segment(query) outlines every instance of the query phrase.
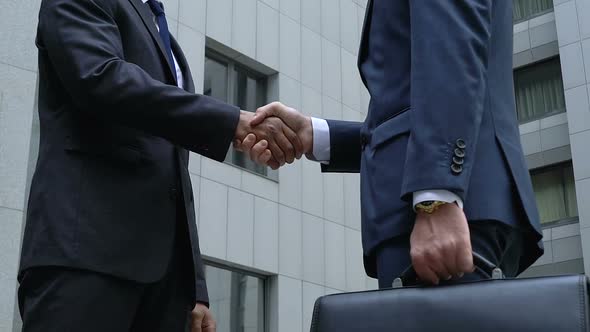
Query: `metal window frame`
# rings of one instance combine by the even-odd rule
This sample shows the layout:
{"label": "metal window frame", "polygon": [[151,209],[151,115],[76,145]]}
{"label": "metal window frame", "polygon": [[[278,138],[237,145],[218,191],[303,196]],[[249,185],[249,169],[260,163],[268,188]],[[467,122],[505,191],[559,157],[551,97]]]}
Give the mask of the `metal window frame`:
{"label": "metal window frame", "polygon": [[565,226],[567,225],[579,223],[579,217],[575,217],[571,218],[568,218],[560,219],[544,223],[541,223],[541,229],[549,229],[561,226]]}
{"label": "metal window frame", "polygon": [[220,263],[210,260],[204,259],[205,270],[207,266],[215,268],[234,273],[238,273],[240,274],[258,279],[262,284],[262,291],[259,295],[259,305],[261,305],[261,309],[258,314],[259,314],[258,320],[263,323],[263,332],[270,332],[270,317],[268,317],[268,309],[270,301],[270,277],[262,274],[253,272],[246,270],[241,269]]}
{"label": "metal window frame", "polygon": [[[513,24],[516,24],[524,22],[546,14],[550,12],[554,12],[555,6],[554,2],[551,7],[541,11],[533,13],[531,15],[518,19],[517,20],[513,18]],[[518,0],[506,0],[509,1],[513,1],[513,5],[514,7],[514,2]]]}
{"label": "metal window frame", "polygon": [[[219,63],[224,64],[227,68],[227,75],[226,79],[227,83],[227,93],[224,102],[231,104],[235,103],[233,99],[235,95],[237,87],[236,88],[237,82],[236,67],[243,71],[259,80],[264,78],[266,81],[266,92],[267,96],[266,99],[268,102],[268,94],[270,82],[268,76],[260,73],[216,51],[206,47],[205,54],[205,60],[208,58]],[[225,163],[244,171],[267,179],[278,183],[278,171],[274,170],[269,167],[266,167],[266,175],[247,168],[234,164],[233,161],[234,150],[230,148],[223,163]]]}
{"label": "metal window frame", "polygon": [[[513,72],[513,79],[515,98],[516,98],[516,85],[515,77],[517,72],[522,71],[544,65],[553,61],[559,62],[562,82],[562,88],[563,86],[563,75],[561,72],[561,67],[560,56],[556,55],[551,57],[522,66],[514,69]],[[521,125],[546,118],[552,116],[564,113],[566,113],[567,109],[564,102],[564,108],[555,109],[551,111],[541,114],[537,116],[530,117],[523,120],[520,119],[517,106],[516,105],[516,99],[515,100],[515,108],[518,124]],[[565,100],[565,93],[564,98]]]}
{"label": "metal window frame", "polygon": [[540,16],[542,16],[549,13],[554,12],[554,7],[551,8],[540,12],[539,12],[527,17],[517,20],[513,20],[513,24],[517,24],[531,20]]}
{"label": "metal window frame", "polygon": [[538,116],[528,118],[525,120],[520,121],[520,118],[518,122],[519,125],[523,125],[532,122],[537,121],[556,115],[564,113],[566,113],[567,109],[565,108],[560,108],[543,114]]}
{"label": "metal window frame", "polygon": [[[573,164],[571,160],[562,162],[551,165],[541,167],[534,169],[530,171],[531,181],[533,176],[539,174],[550,172],[558,170],[560,174],[561,184],[563,194],[564,203],[567,208],[568,204],[566,190],[566,176],[565,172],[566,168],[572,167],[573,170]],[[541,222],[541,229],[552,228],[558,226],[566,225],[579,222],[579,210],[577,211],[578,215],[549,221],[545,222],[546,223]],[[576,197],[577,199],[577,192]]]}

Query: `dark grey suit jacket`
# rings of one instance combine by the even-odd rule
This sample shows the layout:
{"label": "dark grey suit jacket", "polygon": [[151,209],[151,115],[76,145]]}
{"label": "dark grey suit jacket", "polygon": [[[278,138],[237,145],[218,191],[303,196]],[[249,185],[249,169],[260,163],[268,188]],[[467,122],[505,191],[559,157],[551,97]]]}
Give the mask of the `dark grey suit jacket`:
{"label": "dark grey suit jacket", "polygon": [[176,225],[177,199],[183,194],[196,277],[196,301],[208,302],[197,233],[191,185],[188,169],[188,150],[219,161],[223,160],[233,138],[239,117],[239,109],[208,97],[194,94],[194,86],[186,60],[178,44],[173,41],[173,50],[183,71],[186,90],[178,88],[168,59],[148,6],[140,0],[43,0],[40,10],[37,43],[39,54],[39,110],[41,127],[39,157],[31,188],[23,246],[20,271],[39,266],[63,266],[94,271],[141,282],[154,282],[165,274],[173,247]]}

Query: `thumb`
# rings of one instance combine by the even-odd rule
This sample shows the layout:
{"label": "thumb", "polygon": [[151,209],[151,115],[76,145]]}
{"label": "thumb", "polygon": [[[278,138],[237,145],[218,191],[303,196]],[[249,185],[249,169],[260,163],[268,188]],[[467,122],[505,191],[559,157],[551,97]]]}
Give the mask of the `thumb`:
{"label": "thumb", "polygon": [[278,102],[274,102],[262,107],[261,107],[256,111],[254,116],[250,123],[251,126],[255,126],[263,122],[267,117],[276,116],[276,109],[281,106],[283,105]]}
{"label": "thumb", "polygon": [[270,116],[267,111],[262,111],[258,110],[253,117],[249,125],[253,127],[258,125],[263,122],[266,118]]}
{"label": "thumb", "polygon": [[193,322],[191,330],[191,332],[202,332],[201,324],[199,321],[198,325],[196,322]]}
{"label": "thumb", "polygon": [[243,142],[238,139],[235,139],[233,142],[233,147],[238,151],[242,151],[243,153],[242,143]]}
{"label": "thumb", "polygon": [[202,314],[200,313],[195,314],[195,312],[193,312],[192,317],[191,328],[191,332],[202,332],[202,326],[203,318],[204,318]]}

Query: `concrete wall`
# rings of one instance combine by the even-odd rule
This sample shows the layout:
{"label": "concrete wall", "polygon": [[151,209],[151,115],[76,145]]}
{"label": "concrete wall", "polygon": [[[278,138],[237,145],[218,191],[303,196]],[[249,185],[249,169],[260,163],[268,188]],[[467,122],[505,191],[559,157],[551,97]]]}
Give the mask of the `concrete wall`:
{"label": "concrete wall", "polygon": [[[590,161],[590,155],[588,151],[588,142],[590,142],[590,111],[588,90],[590,81],[590,0],[554,0],[555,8],[555,15],[566,101],[568,124],[577,194],[580,219],[580,230],[582,246],[585,257],[590,257]],[[584,261],[586,271],[590,271],[590,258]]]}
{"label": "concrete wall", "polygon": [[[583,99],[572,95],[567,88],[569,76],[565,71],[563,75],[566,100],[566,113],[554,115],[520,125],[521,141],[529,169],[535,169],[572,160],[572,146],[570,142],[570,123],[572,114],[576,114],[579,108],[575,103]],[[563,16],[556,7],[555,12],[548,13],[514,25],[514,64],[515,68],[521,67],[559,55],[561,50],[562,39],[569,38],[571,31],[564,35],[557,23],[564,20]],[[567,225],[546,226],[544,230],[544,236],[545,254],[522,276],[549,275],[567,273],[583,273],[582,237],[580,235],[580,222]],[[579,202],[587,200],[588,194],[584,194],[577,181],[576,186]],[[567,56],[561,55],[562,67],[569,67],[569,60]],[[580,220],[590,217],[580,213]],[[587,119],[579,119],[586,122],[585,126],[590,124]],[[587,110],[587,95],[585,94]]]}
{"label": "concrete wall", "polygon": [[[582,240],[580,234],[580,227],[578,223],[559,226],[544,229],[544,239],[545,251],[544,255],[535,262],[521,277],[565,274],[572,273],[584,273],[584,269],[582,253]],[[568,266],[567,270],[564,266]]]}
{"label": "concrete wall", "polygon": [[553,12],[550,12],[526,21],[520,22],[514,25],[514,67],[520,67],[558,54],[557,33],[555,23],[555,16]]}
{"label": "concrete wall", "polygon": [[40,0],[25,0],[19,1],[1,0],[0,5],[3,9],[4,17],[0,22],[0,84],[0,295],[0,331],[11,331],[15,314],[16,275],[18,266],[25,206],[26,186],[29,161],[29,143],[31,139],[31,133],[37,77],[36,51],[34,45],[34,38],[36,27],[36,19]]}
{"label": "concrete wall", "polygon": [[[269,275],[270,301],[267,313],[270,331],[308,331],[314,302],[317,297],[328,293],[377,287],[365,276],[362,267],[360,232],[359,177],[354,175],[321,175],[317,164],[306,161],[279,170],[278,183],[233,167],[191,155],[191,168],[194,190],[198,200],[197,212],[203,254],[211,259]],[[207,46],[221,44],[232,49],[224,55],[249,63],[253,60],[279,73],[271,81],[280,100],[308,114],[338,119],[363,120],[368,100],[355,67],[357,50],[365,3],[348,0],[267,0],[263,1],[249,0],[181,0],[179,4],[178,37],[189,56],[196,82],[202,81],[204,52]]]}

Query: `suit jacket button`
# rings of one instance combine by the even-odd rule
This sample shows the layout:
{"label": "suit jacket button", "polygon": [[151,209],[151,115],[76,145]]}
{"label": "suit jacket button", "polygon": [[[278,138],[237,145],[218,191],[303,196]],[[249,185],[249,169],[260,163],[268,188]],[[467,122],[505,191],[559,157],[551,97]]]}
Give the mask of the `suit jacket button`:
{"label": "suit jacket button", "polygon": [[464,163],[464,159],[459,157],[455,157],[457,156],[453,157],[453,164],[459,165],[463,165]]}
{"label": "suit jacket button", "polygon": [[465,151],[463,149],[457,148],[454,151],[454,155],[459,158],[464,158],[465,156]]}
{"label": "suit jacket button", "polygon": [[463,167],[461,165],[453,164],[451,167],[452,172],[457,175],[461,173],[463,169]]}
{"label": "suit jacket button", "polygon": [[466,144],[464,140],[462,139],[458,139],[456,142],[456,147],[460,149],[464,149],[466,148]]}
{"label": "suit jacket button", "polygon": [[170,199],[174,201],[175,199],[176,201],[177,195],[177,190],[175,188],[171,188],[173,189],[170,189],[169,193]]}

